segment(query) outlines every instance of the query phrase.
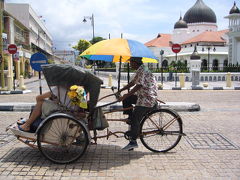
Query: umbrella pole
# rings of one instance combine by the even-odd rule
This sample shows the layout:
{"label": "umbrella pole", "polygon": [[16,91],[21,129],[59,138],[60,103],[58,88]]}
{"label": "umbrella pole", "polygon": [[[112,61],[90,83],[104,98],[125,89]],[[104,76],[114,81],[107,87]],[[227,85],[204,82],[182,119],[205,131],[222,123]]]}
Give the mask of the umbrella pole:
{"label": "umbrella pole", "polygon": [[[128,70],[127,79],[129,85],[130,79],[130,66],[128,62],[127,67],[127,72]],[[129,93],[129,88],[128,91]]]}
{"label": "umbrella pole", "polygon": [[121,71],[122,57],[123,56],[120,56],[120,60],[119,69],[118,82],[118,92],[120,89],[120,85]]}

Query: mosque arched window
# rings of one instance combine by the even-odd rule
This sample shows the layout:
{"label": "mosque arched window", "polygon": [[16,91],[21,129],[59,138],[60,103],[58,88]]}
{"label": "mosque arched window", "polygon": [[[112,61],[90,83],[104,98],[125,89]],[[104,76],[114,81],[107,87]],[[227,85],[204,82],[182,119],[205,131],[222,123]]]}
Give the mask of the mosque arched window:
{"label": "mosque arched window", "polygon": [[205,59],[203,59],[201,63],[201,69],[202,71],[207,70],[207,60]]}
{"label": "mosque arched window", "polygon": [[165,58],[165,60],[163,60],[162,65],[163,68],[167,68],[168,66],[168,62]]}
{"label": "mosque arched window", "polygon": [[212,69],[216,71],[217,71],[219,67],[219,63],[217,59],[214,59],[212,65]]}
{"label": "mosque arched window", "polygon": [[225,67],[228,66],[228,60],[226,58],[223,63],[224,68]]}

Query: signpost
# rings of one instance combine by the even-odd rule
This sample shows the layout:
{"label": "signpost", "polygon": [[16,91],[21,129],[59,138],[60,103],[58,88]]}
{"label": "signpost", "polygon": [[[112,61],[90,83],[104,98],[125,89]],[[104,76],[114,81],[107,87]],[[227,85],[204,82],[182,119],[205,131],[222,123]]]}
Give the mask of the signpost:
{"label": "signpost", "polygon": [[40,94],[42,94],[41,76],[41,72],[42,70],[41,65],[48,64],[48,60],[46,56],[43,54],[38,52],[38,53],[33,54],[30,59],[30,64],[32,68],[33,70],[34,68],[34,70],[39,72],[39,86]]}
{"label": "signpost", "polygon": [[[9,45],[8,46],[8,51],[11,55],[12,53],[12,59],[14,59],[14,54],[17,53],[17,46],[15,44],[11,44]],[[15,85],[16,75],[16,71],[14,67],[14,84],[13,82],[14,86],[14,91],[15,89]]]}
{"label": "signpost", "polygon": [[[173,44],[172,47],[172,51],[176,54],[175,58],[176,57],[175,59],[177,64],[177,52],[178,54],[181,50],[181,45],[177,44]],[[175,87],[177,87],[177,69],[175,69]]]}
{"label": "signpost", "polygon": [[8,52],[11,54],[15,54],[17,51],[17,46],[14,44],[10,44],[8,47]]}

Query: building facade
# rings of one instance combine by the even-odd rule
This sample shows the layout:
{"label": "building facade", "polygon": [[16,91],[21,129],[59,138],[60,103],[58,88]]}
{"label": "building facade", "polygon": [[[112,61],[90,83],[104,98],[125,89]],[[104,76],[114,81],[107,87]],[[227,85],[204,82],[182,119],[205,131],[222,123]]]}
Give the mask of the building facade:
{"label": "building facade", "polygon": [[[197,51],[201,58],[201,70],[222,70],[224,67],[229,65],[230,63],[235,65],[240,63],[239,54],[233,54],[234,57],[239,57],[232,60],[231,56],[228,55],[229,47],[231,48],[240,49],[240,47],[238,44],[239,40],[239,35],[236,35],[235,31],[226,29],[224,30],[218,30],[217,21],[216,16],[213,10],[204,3],[203,0],[197,0],[193,6],[185,13],[184,17],[180,16],[179,20],[174,24],[174,28],[172,34],[163,34],[159,33],[155,39],[149,41],[144,45],[148,46],[159,59],[160,64],[161,63],[162,67],[166,67],[173,62],[181,62],[185,64],[190,68],[190,57],[194,50],[195,45],[197,47]],[[233,25],[235,30],[237,29],[236,25],[237,23],[239,28],[239,18],[237,21],[236,18],[240,16],[233,14],[228,16],[229,20],[234,22],[230,23],[230,29]],[[172,52],[171,48],[172,44],[181,44],[181,52],[178,53],[176,58],[176,54]],[[160,53],[161,49],[164,53],[161,57]]]}
{"label": "building facade", "polygon": [[57,50],[52,53],[54,53],[54,57],[58,58],[59,60],[60,58],[61,63],[75,64],[76,56],[75,52],[74,51],[64,50]]}
{"label": "building facade", "polygon": [[240,27],[240,11],[238,7],[237,7],[235,2],[234,1],[234,5],[230,11],[228,16],[225,17],[229,19],[229,31],[227,34],[229,38],[229,54],[228,59],[229,57],[229,63],[236,64],[240,64]]}
{"label": "building facade", "polygon": [[[48,58],[48,59],[52,58],[52,38],[48,31],[41,20],[34,11],[29,4],[21,4],[3,3],[2,15],[3,17],[1,22],[3,25],[3,31],[2,35],[3,43],[3,62],[1,66],[1,83],[4,89],[6,84],[9,91],[14,87],[15,79],[20,80],[22,76],[23,78],[31,77],[33,74],[38,75],[32,69],[30,65],[30,59],[32,54],[36,52],[41,52],[45,54]],[[17,52],[12,56],[8,51],[8,44],[15,44],[17,47]]]}
{"label": "building facade", "polygon": [[31,7],[29,4],[23,4],[9,3],[5,3],[5,11],[12,15],[12,16],[24,25],[29,31],[29,44],[33,52],[36,51],[41,52],[47,55],[47,56],[51,56],[52,54],[52,46],[53,42],[52,41],[52,37],[48,31],[44,24],[40,18]]}

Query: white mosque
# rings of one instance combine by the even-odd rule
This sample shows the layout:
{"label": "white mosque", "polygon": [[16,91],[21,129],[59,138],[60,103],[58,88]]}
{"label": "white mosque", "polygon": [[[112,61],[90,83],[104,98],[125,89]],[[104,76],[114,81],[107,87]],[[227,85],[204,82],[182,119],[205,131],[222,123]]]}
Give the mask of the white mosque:
{"label": "white mosque", "polygon": [[[167,67],[172,61],[176,61],[176,54],[172,52],[171,48],[172,44],[181,44],[181,51],[177,55],[177,61],[180,61],[184,63],[189,67],[190,63],[190,57],[194,50],[195,45],[197,47],[197,51],[201,58],[201,66],[202,70],[220,70],[225,67],[229,65],[240,65],[240,11],[235,2],[233,6],[230,10],[228,16],[225,17],[229,19],[229,29],[222,30],[218,30],[217,21],[216,16],[213,10],[204,3],[203,0],[197,0],[195,4],[185,13],[184,17],[180,16],[180,19],[175,23],[174,28],[172,34],[165,34],[159,33],[155,39],[149,41],[144,45],[148,46],[161,61],[162,67]],[[161,51],[162,57],[160,54]]]}

